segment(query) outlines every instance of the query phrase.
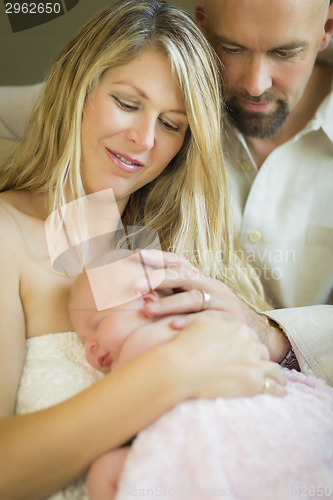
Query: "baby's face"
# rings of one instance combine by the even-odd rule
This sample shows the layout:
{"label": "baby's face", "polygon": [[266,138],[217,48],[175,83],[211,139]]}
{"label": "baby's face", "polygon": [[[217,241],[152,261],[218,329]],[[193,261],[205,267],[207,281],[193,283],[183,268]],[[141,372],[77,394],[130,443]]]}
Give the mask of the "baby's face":
{"label": "baby's face", "polygon": [[117,358],[125,341],[129,335],[141,327],[155,321],[144,314],[143,309],[145,301],[152,301],[158,298],[158,294],[154,291],[123,305],[101,311],[88,311],[82,314],[80,325],[76,325],[76,330],[79,337],[85,347],[86,357],[88,362],[97,369],[108,373],[112,368],[112,364]]}
{"label": "baby's face", "polygon": [[[89,363],[97,369],[108,373],[112,367],[112,363],[116,360],[120,353],[122,346],[130,334],[142,327],[156,321],[144,314],[143,309],[145,302],[158,300],[159,296],[172,293],[171,290],[159,292],[153,291],[129,301],[111,308],[98,311],[94,299],[87,275],[81,275],[74,286],[71,295],[69,311],[73,326],[79,338],[85,346],[86,356]],[[112,292],[110,285],[110,297]]]}

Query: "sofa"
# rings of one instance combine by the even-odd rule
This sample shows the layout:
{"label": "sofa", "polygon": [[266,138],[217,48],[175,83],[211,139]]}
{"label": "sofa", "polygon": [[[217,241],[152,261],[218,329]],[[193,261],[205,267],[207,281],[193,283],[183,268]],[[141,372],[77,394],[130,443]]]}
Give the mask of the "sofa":
{"label": "sofa", "polygon": [[17,141],[21,135],[28,116],[34,101],[42,86],[42,83],[25,86],[0,86],[0,166],[14,149]]}

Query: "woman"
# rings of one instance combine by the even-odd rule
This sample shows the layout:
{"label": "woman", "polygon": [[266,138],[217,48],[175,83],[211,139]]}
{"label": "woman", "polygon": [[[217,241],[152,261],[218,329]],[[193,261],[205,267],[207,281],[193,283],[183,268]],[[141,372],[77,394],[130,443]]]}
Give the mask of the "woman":
{"label": "woman", "polygon": [[[176,8],[157,0],[123,0],[94,17],[74,38],[62,52],[52,69],[16,152],[1,169],[0,226],[3,237],[0,248],[0,270],[3,282],[0,293],[3,309],[0,333],[2,347],[0,364],[1,402],[0,453],[1,466],[0,493],[1,498],[42,498],[62,488],[82,474],[98,455],[121,445],[173,405],[187,398],[257,394],[269,378],[271,394],[284,394],[284,380],[275,364],[268,361],[268,353],[251,330],[219,322],[195,323],[170,342],[151,350],[86,390],[62,403],[60,398],[45,402],[57,379],[57,355],[53,366],[48,358],[55,348],[72,358],[75,345],[67,343],[72,327],[68,317],[68,296],[74,277],[58,272],[51,267],[43,226],[48,215],[79,197],[112,187],[124,224],[133,225],[148,224],[158,230],[163,248],[171,247],[193,253],[195,263],[213,277],[226,275],[214,257],[223,255],[223,263],[234,270],[230,284],[255,305],[263,303],[256,284],[238,272],[238,262],[233,256],[226,218],[225,182],[220,143],[219,77],[209,46],[191,19]],[[32,376],[37,403],[23,408],[24,384]],[[32,353],[46,363],[46,369],[38,373],[37,380],[26,369]],[[234,350],[227,354],[226,342],[230,343],[228,330],[234,335]],[[15,411],[29,414],[13,416],[22,367],[24,370]],[[220,200],[224,210],[216,211],[214,200]],[[44,383],[43,394],[37,392],[36,383]],[[69,380],[61,379],[64,389]],[[77,232],[85,231],[84,222]],[[230,385],[230,373],[235,374]]]}

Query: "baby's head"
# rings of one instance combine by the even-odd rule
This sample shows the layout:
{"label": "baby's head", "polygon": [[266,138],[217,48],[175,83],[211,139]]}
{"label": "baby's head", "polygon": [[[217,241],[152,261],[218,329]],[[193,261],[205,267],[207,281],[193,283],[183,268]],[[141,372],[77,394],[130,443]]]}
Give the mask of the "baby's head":
{"label": "baby's head", "polygon": [[[119,261],[110,274],[109,286],[107,292],[110,298],[110,303],[117,304],[99,311],[96,302],[96,284],[88,271],[79,275],[72,286],[69,304],[69,313],[72,324],[79,338],[84,345],[88,362],[97,369],[109,373],[113,361],[117,359],[123,344],[129,335],[141,327],[155,320],[147,317],[142,310],[145,302],[158,300],[160,296],[171,294],[172,290],[163,291],[159,292],[155,290],[150,291],[144,295],[132,292],[132,299],[122,303],[120,298],[129,297],[129,292],[132,288],[133,280],[139,276],[142,265],[139,259],[134,258],[125,261]],[[121,291],[119,291],[119,270],[121,277]]]}

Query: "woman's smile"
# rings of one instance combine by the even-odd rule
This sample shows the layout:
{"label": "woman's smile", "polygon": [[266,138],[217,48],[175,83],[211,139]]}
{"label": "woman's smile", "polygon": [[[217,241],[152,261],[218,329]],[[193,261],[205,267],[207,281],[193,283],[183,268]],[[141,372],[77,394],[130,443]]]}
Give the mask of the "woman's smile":
{"label": "woman's smile", "polygon": [[106,147],[106,151],[108,155],[113,162],[117,166],[122,170],[126,172],[133,173],[137,172],[142,168],[145,166],[140,162],[124,154],[123,154],[113,151]]}

